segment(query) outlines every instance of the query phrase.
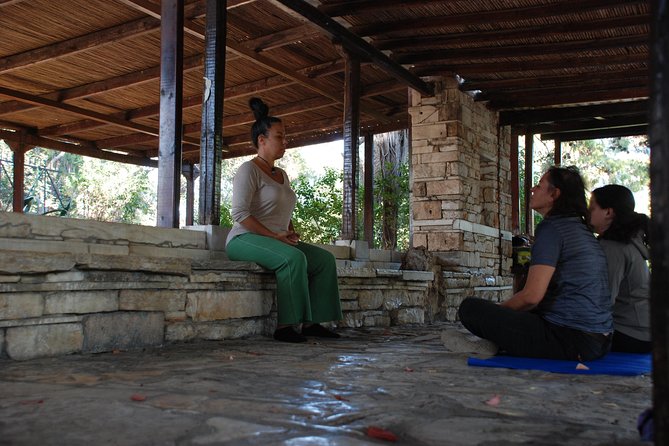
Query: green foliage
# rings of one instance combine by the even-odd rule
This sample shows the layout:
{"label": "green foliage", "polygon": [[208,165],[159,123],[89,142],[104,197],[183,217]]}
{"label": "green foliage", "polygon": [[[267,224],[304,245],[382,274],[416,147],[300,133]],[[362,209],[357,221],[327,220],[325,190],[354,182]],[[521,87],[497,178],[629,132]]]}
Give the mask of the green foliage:
{"label": "green foliage", "polygon": [[[40,148],[35,148],[25,153],[25,196],[34,198],[29,212],[43,214],[66,215],[72,217],[117,222],[151,224],[155,219],[155,192],[149,181],[149,168],[112,162]],[[0,178],[2,209],[11,209],[12,191],[13,187],[7,176]],[[0,146],[1,159],[12,160],[13,153],[3,142]],[[2,163],[8,167],[12,163]]]}
{"label": "green foliage", "polygon": [[[391,166],[386,166],[385,175],[377,174],[374,179],[375,198],[374,203],[374,221],[376,222],[374,230],[374,246],[379,246],[384,249],[390,249],[407,250],[409,243],[409,219],[410,213],[409,190],[409,163],[402,163],[395,169]],[[389,227],[395,227],[397,231],[396,238],[396,246],[384,246],[383,226],[382,222],[387,219],[394,220],[396,224],[390,224]],[[386,235],[386,239],[392,238]]]}
{"label": "green foliage", "polygon": [[[585,182],[587,192],[606,184],[621,184],[631,189],[634,193],[649,188],[649,150],[647,138],[643,137],[624,137],[617,138],[567,142],[562,144],[562,166],[577,166]],[[554,147],[535,137],[534,144],[534,156],[532,185],[537,184],[541,176],[553,163],[553,153]],[[524,227],[524,213],[522,207],[524,200],[524,191],[522,187],[524,183],[524,168],[525,150],[524,146],[519,146],[519,174],[521,211],[520,213],[521,227]],[[540,222],[541,216],[535,212],[534,217],[535,226]]]}
{"label": "green foliage", "polygon": [[327,167],[323,176],[316,176],[302,172],[293,182],[292,186],[297,196],[297,202],[293,217],[293,224],[296,231],[300,234],[303,241],[315,243],[329,244],[338,238],[341,232],[341,227],[343,203],[343,172]]}

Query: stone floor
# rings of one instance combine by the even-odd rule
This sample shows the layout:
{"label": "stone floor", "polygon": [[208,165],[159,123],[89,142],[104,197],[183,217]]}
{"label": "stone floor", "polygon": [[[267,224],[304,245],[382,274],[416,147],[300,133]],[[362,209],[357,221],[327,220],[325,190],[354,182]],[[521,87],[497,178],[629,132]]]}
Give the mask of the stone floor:
{"label": "stone floor", "polygon": [[439,333],[453,326],[442,324],[429,326],[341,330],[345,338],[298,345],[281,343],[265,338],[180,344],[150,351],[68,356],[27,361],[0,360],[0,445],[259,445],[316,446],[389,444],[390,440],[371,436],[370,426],[395,436],[397,445],[641,445],[635,428],[636,416],[651,403],[651,377],[563,375],[541,372],[467,367],[465,355],[445,352]]}

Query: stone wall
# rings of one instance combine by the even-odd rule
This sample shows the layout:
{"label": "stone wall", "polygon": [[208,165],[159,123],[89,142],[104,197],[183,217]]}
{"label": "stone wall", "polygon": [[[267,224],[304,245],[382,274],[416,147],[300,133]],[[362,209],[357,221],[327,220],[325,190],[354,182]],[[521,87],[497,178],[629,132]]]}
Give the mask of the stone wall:
{"label": "stone wall", "polygon": [[459,90],[456,80],[437,79],[434,97],[423,97],[417,92],[412,93],[410,111],[412,119],[412,249],[418,251],[419,263],[425,263],[438,277],[433,296],[436,317],[453,320],[460,302],[467,296],[479,296],[496,300],[506,299],[510,294],[512,286],[511,265],[511,231],[510,144],[510,129],[498,127],[498,115]]}
{"label": "stone wall", "polygon": [[[260,334],[271,335],[276,323],[274,275],[253,263],[228,261],[224,252],[209,248],[220,247],[220,228],[169,229],[7,213],[0,213],[0,356],[21,359],[81,352],[97,352],[132,349],[198,339],[228,339]],[[396,253],[368,249],[364,243],[358,241],[350,245],[324,247],[336,254],[344,317],[339,326],[384,326],[412,323],[423,323],[425,319],[425,292],[434,276],[429,272],[401,271]],[[350,257],[354,249],[359,257]]]}

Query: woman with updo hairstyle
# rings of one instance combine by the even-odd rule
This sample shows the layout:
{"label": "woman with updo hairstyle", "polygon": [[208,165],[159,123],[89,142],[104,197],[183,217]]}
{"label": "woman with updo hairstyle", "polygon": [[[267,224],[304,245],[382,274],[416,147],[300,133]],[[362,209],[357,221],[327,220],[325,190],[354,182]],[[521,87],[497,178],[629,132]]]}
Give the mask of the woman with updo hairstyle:
{"label": "woman with updo hairstyle", "polygon": [[587,208],[584,183],[576,168],[551,167],[531,190],[530,207],[542,215],[543,219],[537,226],[526,283],[523,288],[507,300],[498,304],[489,300],[467,297],[460,306],[458,314],[465,328],[482,340],[467,338],[456,332],[451,335],[446,331],[442,337],[446,347],[453,351],[493,354],[497,351],[512,356],[583,361],[601,358],[609,352],[613,328],[610,293],[607,278],[606,257],[586,222]]}
{"label": "woman with updo hairstyle", "polygon": [[648,237],[649,218],[644,214],[635,212],[635,201],[632,192],[624,186],[611,184],[595,189],[591,195],[589,210],[591,226],[598,235],[599,242],[607,256],[609,284],[613,301],[614,331],[612,350],[631,353],[650,353],[652,348],[650,328],[650,273],[648,265],[649,254]]}
{"label": "woman with updo hairstyle", "polygon": [[307,341],[307,336],[326,338],[339,338],[339,334],[319,324],[325,322],[338,321],[342,319],[335,258],[331,253],[321,248],[300,241],[292,223],[292,215],[296,202],[296,195],[292,189],[285,171],[275,165],[275,161],[283,157],[286,149],[285,130],[281,119],[269,115],[269,108],[260,98],[253,98],[248,102],[255,118],[251,131],[252,142],[257,151],[257,155],[240,166],[233,180],[232,208],[231,213],[234,223],[226,242],[226,249],[229,259],[255,262],[264,268],[275,272],[277,285],[277,302],[278,324],[273,336],[276,340],[295,343]]}

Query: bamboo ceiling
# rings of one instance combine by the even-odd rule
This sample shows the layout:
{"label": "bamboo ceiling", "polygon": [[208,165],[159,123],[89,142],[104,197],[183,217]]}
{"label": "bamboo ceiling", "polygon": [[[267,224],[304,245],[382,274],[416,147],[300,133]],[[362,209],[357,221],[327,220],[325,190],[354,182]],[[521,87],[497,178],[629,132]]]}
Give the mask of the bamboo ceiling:
{"label": "bamboo ceiling", "polygon": [[[344,75],[342,46],[361,57],[361,133],[400,129],[408,127],[408,88],[428,87],[430,76],[458,77],[462,89],[501,113],[501,123],[514,125],[516,130],[553,135],[563,140],[646,133],[648,123],[650,2],[627,0],[424,0],[228,0],[227,41],[223,130],[227,158],[250,153],[249,128],[252,117],[247,105],[250,96],[261,96],[286,123],[290,148],[342,138]],[[0,138],[108,159],[154,166],[158,151],[158,129],[160,58],[160,0],[0,0]],[[183,151],[186,161],[198,162],[203,77],[205,0],[185,1],[183,113]]]}

